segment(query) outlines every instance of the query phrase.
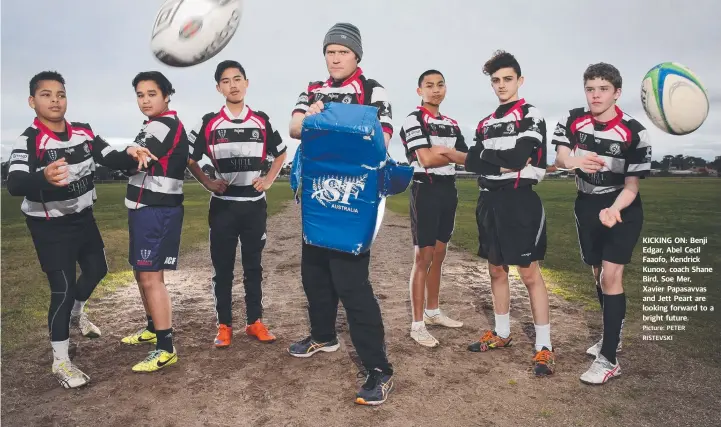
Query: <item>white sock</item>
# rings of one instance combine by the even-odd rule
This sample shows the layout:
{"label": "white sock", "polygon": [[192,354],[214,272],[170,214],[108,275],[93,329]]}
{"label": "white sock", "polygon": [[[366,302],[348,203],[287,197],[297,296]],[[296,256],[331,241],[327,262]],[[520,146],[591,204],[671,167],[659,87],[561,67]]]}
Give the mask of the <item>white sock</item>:
{"label": "white sock", "polygon": [[71,361],[68,354],[69,346],[69,339],[62,341],[51,341],[53,352],[53,356],[54,358],[53,365],[61,364],[60,363],[66,361]]}
{"label": "white sock", "polygon": [[536,340],[535,345],[536,351],[540,351],[544,347],[552,351],[552,348],[550,334],[550,324],[545,325],[534,325],[535,329],[536,336]]}
{"label": "white sock", "polygon": [[80,301],[76,300],[72,309],[71,314],[72,315],[78,315],[82,312],[87,301]]}
{"label": "white sock", "polygon": [[413,321],[411,327],[412,330],[419,330],[425,328],[425,324],[424,321]]}
{"label": "white sock", "polygon": [[508,313],[501,315],[494,313],[495,319],[495,331],[498,336],[505,339],[510,335],[510,313]]}
{"label": "white sock", "polygon": [[435,316],[440,315],[440,309],[438,308],[434,309],[430,309],[432,310],[426,309],[424,310],[426,315],[426,316],[431,317]]}

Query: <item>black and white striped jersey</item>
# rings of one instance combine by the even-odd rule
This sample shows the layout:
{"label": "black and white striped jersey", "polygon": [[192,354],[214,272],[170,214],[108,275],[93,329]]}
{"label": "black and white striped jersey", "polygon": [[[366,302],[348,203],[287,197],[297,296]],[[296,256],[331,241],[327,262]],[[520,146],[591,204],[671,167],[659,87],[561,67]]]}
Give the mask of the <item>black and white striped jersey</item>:
{"label": "black and white striped jersey", "polygon": [[253,186],[253,180],[261,176],[262,164],[268,153],[274,157],[278,157],[286,151],[286,146],[277,130],[273,129],[267,114],[261,111],[254,111],[246,105],[236,118],[225,105],[219,112],[207,113],[189,135],[190,157],[197,162],[205,155],[210,159],[219,176],[230,184],[222,195],[213,193],[213,197],[236,201],[254,201],[265,197],[265,193],[257,191]]}
{"label": "black and white striped jersey", "polygon": [[414,173],[451,176],[456,174],[455,165],[451,164],[445,166],[432,168],[425,168],[421,166],[418,160],[417,150],[421,148],[430,148],[434,146],[442,146],[455,149],[462,152],[467,152],[468,148],[459,126],[455,120],[443,115],[436,116],[425,108],[421,106],[407,116],[399,134],[404,146],[407,159],[410,165],[414,167]]}
{"label": "black and white striped jersey", "polygon": [[[479,122],[475,137],[476,145],[469,150],[466,162],[466,170],[480,174],[478,182],[482,190],[493,190],[510,186],[514,188],[538,184],[545,176],[547,163],[546,156],[546,123],[539,110],[531,104],[526,103],[524,99],[499,106],[496,111]],[[500,168],[518,170],[501,174]]]}
{"label": "black and white striped jersey", "polygon": [[160,115],[144,121],[142,129],[135,139],[134,145],[145,147],[159,159],[148,164],[147,170],[136,171],[131,175],[128,183],[125,204],[130,209],[137,209],[147,206],[177,206],[182,205],[184,199],[183,190],[183,181],[188,158],[188,139],[183,126],[175,111],[168,111]]}
{"label": "black and white striped jersey", "polygon": [[644,177],[650,175],[652,150],[649,139],[648,132],[642,124],[616,106],[617,116],[609,122],[603,123],[595,120],[588,109],[582,107],[571,110],[560,120],[555,129],[552,144],[570,147],[573,156],[582,156],[593,151],[604,160],[605,165],[599,172],[590,174],[576,169],[576,182],[578,191],[589,194],[601,194],[621,190],[625,183],[625,177],[630,176]]}
{"label": "black and white striped jersey", "polygon": [[[88,124],[72,122],[66,122],[66,132],[53,132],[36,118],[31,126],[26,129],[16,141],[11,154],[8,181],[8,190],[12,196],[25,196],[21,206],[22,212],[29,217],[37,218],[54,219],[80,213],[91,207],[97,198],[94,184],[94,174],[97,162],[112,169],[128,169],[138,165],[127,153],[117,151],[100,137],[95,135]],[[52,186],[45,178],[44,170],[48,165],[59,159],[64,159],[68,164],[68,185],[63,187]]]}
{"label": "black and white striped jersey", "polygon": [[319,101],[324,103],[337,102],[374,106],[378,108],[378,116],[385,133],[393,135],[392,116],[392,111],[387,92],[383,86],[373,79],[367,79],[363,74],[361,68],[357,68],[356,72],[343,82],[336,82],[331,79],[309,83],[308,87],[299,97],[293,112],[306,112],[312,103]]}

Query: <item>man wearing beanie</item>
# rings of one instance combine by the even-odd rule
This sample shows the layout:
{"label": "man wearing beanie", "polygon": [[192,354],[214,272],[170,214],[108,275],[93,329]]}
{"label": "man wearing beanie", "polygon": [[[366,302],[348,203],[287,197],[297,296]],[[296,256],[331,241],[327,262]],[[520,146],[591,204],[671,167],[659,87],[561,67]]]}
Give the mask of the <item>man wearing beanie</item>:
{"label": "man wearing beanie", "polygon": [[[367,372],[366,380],[356,395],[355,403],[366,405],[380,405],[385,401],[393,386],[393,369],[386,356],[383,325],[380,309],[369,280],[370,251],[357,255],[349,254],[302,243],[302,282],[308,301],[308,308],[311,330],[311,335],[289,346],[289,354],[298,357],[309,357],[318,352],[332,352],[339,348],[335,325],[339,298],[346,310],[352,342]],[[358,65],[363,55],[361,34],[357,27],[348,23],[336,23],[326,34],[323,44],[323,50],[330,77],[324,81],[311,82],[300,96],[294,109],[290,126],[290,137],[300,139],[304,117],[320,113],[328,102],[376,106],[380,118],[387,147],[393,133],[391,108],[385,89],[376,81],[365,77]]]}

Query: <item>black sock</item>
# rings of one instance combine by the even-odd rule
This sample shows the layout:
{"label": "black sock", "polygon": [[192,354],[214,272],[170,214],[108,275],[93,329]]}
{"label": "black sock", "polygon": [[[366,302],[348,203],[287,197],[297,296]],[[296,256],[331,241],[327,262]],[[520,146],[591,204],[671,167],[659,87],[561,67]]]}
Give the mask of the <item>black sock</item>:
{"label": "black sock", "polygon": [[616,353],[621,327],[625,317],[626,305],[625,293],[615,295],[604,295],[605,303],[603,313],[603,317],[604,329],[602,347],[600,353],[614,365],[616,362]]}
{"label": "black sock", "polygon": [[172,328],[164,330],[156,330],[157,340],[156,349],[160,350],[164,350],[170,353],[173,353]]}
{"label": "black sock", "polygon": [[602,289],[600,286],[596,286],[598,298],[601,307],[603,310],[604,304],[604,297]]}
{"label": "black sock", "polygon": [[147,325],[146,329],[150,332],[151,332],[155,333],[156,332],[152,318],[150,315],[146,315],[147,319]]}

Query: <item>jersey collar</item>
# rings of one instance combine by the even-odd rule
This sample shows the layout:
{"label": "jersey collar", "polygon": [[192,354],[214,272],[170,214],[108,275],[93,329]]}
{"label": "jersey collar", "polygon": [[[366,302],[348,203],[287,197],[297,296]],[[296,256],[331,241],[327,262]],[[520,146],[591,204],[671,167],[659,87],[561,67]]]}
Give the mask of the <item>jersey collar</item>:
{"label": "jersey collar", "polygon": [[243,109],[238,116],[234,116],[233,114],[227,106],[228,105],[224,105],[221,110],[221,116],[228,121],[238,121],[243,122],[247,120],[250,115],[251,110],[246,104]]}

